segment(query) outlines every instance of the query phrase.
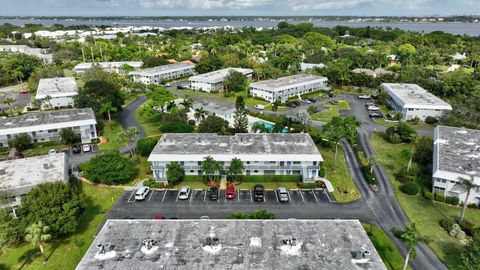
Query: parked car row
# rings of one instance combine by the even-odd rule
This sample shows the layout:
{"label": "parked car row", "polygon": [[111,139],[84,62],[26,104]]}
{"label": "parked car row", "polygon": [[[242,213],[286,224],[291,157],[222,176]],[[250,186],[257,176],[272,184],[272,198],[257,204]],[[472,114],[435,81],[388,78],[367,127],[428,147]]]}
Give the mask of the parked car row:
{"label": "parked car row", "polygon": [[[258,184],[253,187],[252,192],[253,196],[253,200],[257,202],[265,202],[265,189],[263,185]],[[150,187],[143,186],[138,189],[135,194],[135,201],[141,201],[146,199],[150,191]],[[285,203],[289,202],[289,196],[286,187],[279,187],[277,190],[277,194],[279,202]],[[185,200],[189,199],[192,189],[188,186],[184,186],[179,189],[178,200]],[[208,197],[211,201],[215,201],[219,199],[219,191],[218,187],[211,187],[208,191]],[[228,185],[226,189],[225,195],[226,199],[235,199],[235,187],[232,185]]]}
{"label": "parked car row", "polygon": [[370,118],[383,118],[384,116],[384,115],[380,108],[377,106],[372,102],[367,102],[365,105],[368,112]]}

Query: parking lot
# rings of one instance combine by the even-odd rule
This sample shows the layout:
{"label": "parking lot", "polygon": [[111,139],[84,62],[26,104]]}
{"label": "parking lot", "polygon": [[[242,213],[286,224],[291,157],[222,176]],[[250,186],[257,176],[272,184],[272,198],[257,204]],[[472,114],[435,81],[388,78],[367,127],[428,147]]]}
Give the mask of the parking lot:
{"label": "parking lot", "polygon": [[219,190],[219,200],[210,200],[208,190],[198,189],[194,189],[192,190],[188,199],[182,200],[178,198],[179,193],[179,189],[152,189],[144,201],[135,201],[135,189],[124,192],[120,199],[122,203],[149,204],[160,204],[193,205],[205,204],[208,205],[225,205],[266,204],[270,205],[275,204],[312,204],[331,203],[335,202],[333,196],[323,189],[292,189],[288,191],[289,203],[283,203],[279,202],[278,195],[276,190],[268,189],[265,190],[264,202],[254,202],[252,189],[235,189],[235,197],[232,199],[227,199],[225,195],[225,190]]}

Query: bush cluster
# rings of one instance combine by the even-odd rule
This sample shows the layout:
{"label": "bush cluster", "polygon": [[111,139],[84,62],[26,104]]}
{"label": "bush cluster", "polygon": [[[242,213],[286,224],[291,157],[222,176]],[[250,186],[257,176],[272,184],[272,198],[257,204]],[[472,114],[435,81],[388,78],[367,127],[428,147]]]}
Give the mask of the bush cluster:
{"label": "bush cluster", "polygon": [[318,183],[310,183],[298,182],[297,185],[299,188],[306,189],[312,189],[317,188],[319,187]]}
{"label": "bush cluster", "polygon": [[369,166],[365,165],[364,164],[361,168],[363,173],[366,178],[368,183],[371,185],[376,185],[378,182],[373,173],[371,173],[370,168]]}
{"label": "bush cluster", "polygon": [[438,124],[438,119],[434,117],[430,116],[427,116],[425,120],[425,123],[432,125],[436,124],[437,122]]}
{"label": "bush cluster", "polygon": [[431,201],[433,200],[433,193],[429,191],[426,191],[426,189],[423,193],[423,197],[428,200]]}
{"label": "bush cluster", "polygon": [[152,151],[156,145],[158,141],[158,139],[156,138],[141,138],[137,143],[137,152],[142,156],[149,156]]}
{"label": "bush cluster", "polygon": [[440,193],[434,193],[434,200],[438,202],[445,202],[445,195]]}
{"label": "bush cluster", "polygon": [[407,182],[401,186],[400,185],[400,190],[404,193],[408,195],[416,195],[419,193],[420,189],[419,185],[416,183],[412,181],[408,182]]}

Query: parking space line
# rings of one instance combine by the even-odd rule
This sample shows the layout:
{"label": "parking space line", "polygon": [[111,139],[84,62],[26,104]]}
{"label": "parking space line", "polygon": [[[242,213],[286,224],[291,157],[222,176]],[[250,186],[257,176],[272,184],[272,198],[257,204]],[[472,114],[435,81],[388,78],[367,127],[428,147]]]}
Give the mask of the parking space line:
{"label": "parking space line", "polygon": [[165,190],[164,194],[162,198],[162,202],[163,202],[168,191],[169,190]]}
{"label": "parking space line", "polygon": [[332,203],[332,201],[329,196],[328,194],[329,193],[324,190],[324,192],[327,197],[330,203],[331,201]]}
{"label": "parking space line", "polygon": [[316,195],[314,190],[312,188],[311,192],[312,190],[312,194],[313,194],[316,201],[317,203],[318,201],[318,199]]}
{"label": "parking space line", "polygon": [[135,191],[135,189],[133,189],[132,192],[127,201],[129,203],[134,201],[130,201],[131,197],[134,195]]}
{"label": "parking space line", "polygon": [[178,192],[176,198],[176,202],[178,202],[178,200],[180,192]]}
{"label": "parking space line", "polygon": [[191,203],[192,200],[196,191],[197,190],[193,190],[192,194],[191,194],[189,202]]}
{"label": "parking space line", "polygon": [[289,202],[292,203],[293,202],[291,198],[290,191],[291,190],[287,190],[287,194]]}
{"label": "parking space line", "polygon": [[204,194],[204,200],[203,200],[205,204],[206,200],[206,195],[207,193],[205,189]]}
{"label": "parking space line", "polygon": [[155,191],[156,190],[151,190],[151,193],[148,199],[148,202],[150,202],[150,200],[152,197]]}
{"label": "parking space line", "polygon": [[252,203],[253,201],[253,199],[251,190],[249,190],[251,201]]}
{"label": "parking space line", "polygon": [[305,202],[304,197],[302,191],[303,190],[298,190],[300,195],[301,195],[302,201]]}
{"label": "parking space line", "polygon": [[237,194],[237,202],[239,202],[240,197],[239,193],[240,195],[240,191],[238,188],[236,192]]}
{"label": "parking space line", "polygon": [[278,204],[279,202],[277,190],[275,190],[275,195],[277,196],[275,196]]}

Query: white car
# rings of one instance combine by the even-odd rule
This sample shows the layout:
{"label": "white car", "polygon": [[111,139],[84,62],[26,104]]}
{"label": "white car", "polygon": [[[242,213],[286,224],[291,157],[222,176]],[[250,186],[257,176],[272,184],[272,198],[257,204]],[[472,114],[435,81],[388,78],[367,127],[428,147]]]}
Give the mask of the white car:
{"label": "white car", "polygon": [[185,186],[183,188],[182,186],[179,192],[178,199],[183,200],[185,200],[189,198],[190,193],[191,189],[189,187]]}
{"label": "white car", "polygon": [[90,152],[91,150],[91,146],[88,144],[86,144],[82,146],[82,151],[85,152]]}
{"label": "white car", "polygon": [[265,107],[262,105],[258,104],[254,106],[254,108],[260,110],[264,110]]}
{"label": "white car", "polygon": [[58,152],[54,149],[50,149],[48,152],[49,155],[55,154]]}
{"label": "white car", "polygon": [[279,187],[277,191],[279,201],[283,203],[284,201],[285,203],[289,202],[289,198],[287,190],[285,187]]}
{"label": "white car", "polygon": [[148,187],[142,186],[144,187],[140,187],[135,194],[135,200],[139,201],[144,200],[147,196],[150,190],[150,188]]}
{"label": "white car", "polygon": [[359,94],[358,99],[370,99],[371,97],[371,95],[360,95]]}

